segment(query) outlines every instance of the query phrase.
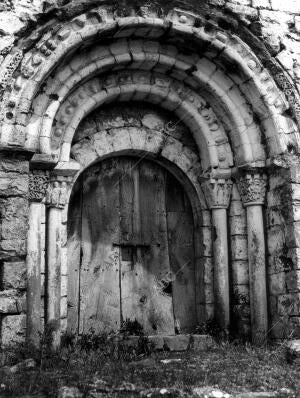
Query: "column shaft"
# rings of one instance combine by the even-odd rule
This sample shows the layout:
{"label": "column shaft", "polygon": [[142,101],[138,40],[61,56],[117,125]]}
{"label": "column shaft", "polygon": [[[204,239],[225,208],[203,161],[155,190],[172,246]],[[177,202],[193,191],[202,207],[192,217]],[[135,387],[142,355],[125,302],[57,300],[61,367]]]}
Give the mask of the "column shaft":
{"label": "column shaft", "polygon": [[249,273],[250,283],[250,290],[252,337],[253,342],[260,343],[266,340],[268,328],[267,303],[266,278],[265,255],[265,241],[263,220],[262,207],[261,205],[249,205],[247,208],[247,220],[248,242]]}
{"label": "column shaft", "polygon": [[231,180],[227,179],[217,179],[211,178],[202,184],[208,206],[211,210],[213,231],[212,235],[213,241],[214,280],[214,310],[215,318],[221,328],[225,330],[229,328],[230,320],[230,304],[229,281],[228,241],[227,218],[227,211],[230,201],[232,186]]}
{"label": "column shaft", "polygon": [[213,247],[214,269],[214,284],[215,306],[215,316],[220,326],[224,329],[228,329],[230,321],[230,307],[229,284],[228,250],[227,225],[227,212],[225,208],[214,208],[212,211],[212,221],[214,230],[213,235]]}
{"label": "column shaft", "polygon": [[61,287],[61,214],[62,210],[55,207],[51,207],[48,209],[47,236],[47,322],[53,333],[53,347],[56,348],[60,345],[60,319]]}
{"label": "column shaft", "polygon": [[42,259],[41,244],[41,220],[43,204],[36,202],[31,202],[29,209],[29,227],[27,245],[27,325],[27,342],[37,347],[39,346],[41,327],[41,271],[40,267]]}

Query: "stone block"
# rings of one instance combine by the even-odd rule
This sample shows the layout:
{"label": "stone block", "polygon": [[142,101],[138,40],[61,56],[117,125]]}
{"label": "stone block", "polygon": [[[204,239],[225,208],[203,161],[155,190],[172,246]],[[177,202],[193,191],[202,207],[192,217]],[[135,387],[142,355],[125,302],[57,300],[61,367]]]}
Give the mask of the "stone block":
{"label": "stone block", "polygon": [[6,259],[7,258],[14,256],[22,256],[26,255],[26,241],[24,240],[4,240],[0,241],[0,258]]}
{"label": "stone block", "polygon": [[270,207],[279,207],[283,204],[282,203],[280,191],[269,191],[271,192],[267,192],[266,199],[269,208]]}
{"label": "stone block", "polygon": [[29,171],[29,162],[24,160],[20,160],[20,158],[18,161],[6,158],[2,158],[0,163],[0,175],[2,174],[1,172],[8,173],[14,173],[27,174]]}
{"label": "stone block", "polygon": [[203,255],[208,257],[212,256],[212,245],[211,228],[209,227],[202,227],[203,245]]}
{"label": "stone block", "polygon": [[26,198],[18,197],[11,197],[9,198],[0,200],[1,208],[1,218],[6,220],[9,221],[16,218],[21,219],[27,220],[29,208],[28,207],[28,201]]}
{"label": "stone block", "polygon": [[68,324],[67,319],[68,318],[64,318],[60,320],[60,325],[62,333],[66,332],[67,330],[67,325],[68,327],[67,322]]}
{"label": "stone block", "polygon": [[26,333],[26,315],[23,314],[19,315],[8,315],[2,317],[1,338],[1,342],[4,347],[10,346],[24,341]]}
{"label": "stone block", "polygon": [[231,262],[232,274],[232,282],[234,285],[237,284],[248,284],[249,282],[249,276],[248,261],[244,260],[237,260]]}
{"label": "stone block", "polygon": [[207,335],[191,335],[191,338],[190,347],[192,350],[199,351],[207,350],[208,348],[212,348],[215,344],[211,336]]}
{"label": "stone block", "polygon": [[282,272],[271,275],[269,275],[269,291],[271,295],[278,295],[286,293],[286,276],[285,272]]}
{"label": "stone block", "polygon": [[300,201],[300,184],[296,183],[291,183],[289,187],[289,191],[293,200]]}
{"label": "stone block", "polygon": [[6,11],[2,11],[0,15],[0,31],[1,35],[13,35],[21,31],[25,26],[25,24],[18,16],[11,12]]}
{"label": "stone block", "polygon": [[270,1],[268,0],[252,0],[252,5],[253,7],[261,9],[266,8],[270,8]]}
{"label": "stone block", "polygon": [[190,346],[190,335],[175,335],[173,336],[168,336],[164,337],[164,345],[165,349],[172,351],[186,351]]}
{"label": "stone block", "polygon": [[15,218],[11,220],[2,220],[1,231],[1,238],[5,240],[17,240],[15,239],[25,240],[27,237],[28,225],[26,221],[21,218]]}
{"label": "stone block", "polygon": [[290,263],[290,267],[287,269],[300,269],[300,248],[290,248],[287,253],[286,257],[289,263]]}
{"label": "stone block", "polygon": [[25,289],[26,285],[26,277],[27,279],[26,270],[26,264],[23,260],[19,262],[5,262],[3,263],[2,272],[3,279],[2,280],[2,285],[4,289]]}
{"label": "stone block", "polygon": [[300,292],[300,271],[294,270],[287,273],[286,274],[286,284],[287,290],[289,293],[292,292]]}
{"label": "stone block", "polygon": [[235,285],[233,294],[234,302],[238,305],[246,305],[248,306],[250,302],[249,289],[249,284],[244,284],[246,285],[239,284],[241,285]]}
{"label": "stone block", "polygon": [[294,261],[291,255],[281,252],[277,253],[268,257],[267,270],[268,274],[272,274],[277,273],[284,271],[287,272],[289,271],[297,268],[296,264],[294,264]]}
{"label": "stone block", "polygon": [[21,296],[18,295],[17,291],[13,290],[5,290],[0,292],[0,314],[18,314],[22,312],[25,312],[26,308],[26,297],[25,295]]}
{"label": "stone block", "polygon": [[234,3],[227,3],[225,7],[226,7],[226,9],[235,14],[238,14],[240,18],[244,19],[245,18],[249,19],[249,21],[252,21],[258,18],[258,13],[256,9],[248,6]]}
{"label": "stone block", "polygon": [[300,16],[295,16],[295,28],[298,33],[300,33]]}
{"label": "stone block", "polygon": [[267,211],[267,220],[268,226],[283,225],[284,225],[284,219],[283,219],[281,211],[276,208],[269,208]]}
{"label": "stone block", "polygon": [[243,206],[241,201],[232,201],[230,205],[229,211],[229,215],[232,216],[239,215],[241,216],[245,214],[245,208]]}
{"label": "stone block", "polygon": [[284,226],[273,226],[275,227],[268,228],[267,231],[267,249],[269,254],[272,255],[281,252],[286,243],[286,238],[284,228]]}
{"label": "stone block", "polygon": [[207,284],[213,284],[213,261],[211,257],[206,257],[203,259],[204,275],[204,283]]}
{"label": "stone block", "polygon": [[210,211],[208,210],[202,210],[202,226],[206,226],[210,227],[211,225],[211,218]]}
{"label": "stone block", "polygon": [[247,240],[247,237],[243,235],[237,235],[231,237],[231,250],[232,260],[248,260]]}
{"label": "stone block", "polygon": [[246,217],[243,215],[237,215],[230,217],[229,221],[230,225],[230,231],[231,235],[245,235],[247,232]]}
{"label": "stone block", "polygon": [[67,297],[65,296],[66,297],[61,297],[61,303],[60,301],[61,309],[61,318],[66,318],[67,316]]}
{"label": "stone block", "polygon": [[4,291],[0,293],[0,314],[16,314],[18,313],[18,309],[17,304],[16,297],[12,296]]}
{"label": "stone block", "polygon": [[203,292],[204,294],[204,302],[207,303],[212,303],[214,302],[214,298],[213,285],[211,284],[204,284]]}
{"label": "stone block", "polygon": [[300,247],[300,222],[292,222],[294,223],[290,223],[286,224],[286,246],[290,248],[296,247]]}
{"label": "stone block", "polygon": [[297,0],[281,1],[283,0],[270,0],[271,4],[271,8],[274,10],[278,10],[282,11],[287,12],[298,14],[300,13],[300,2]]}
{"label": "stone block", "polygon": [[278,314],[280,315],[299,316],[300,314],[300,294],[298,293],[290,293],[278,296]]}
{"label": "stone block", "polygon": [[3,197],[12,196],[24,196],[27,194],[28,190],[28,175],[23,174],[23,175],[15,173],[10,173],[0,172],[0,196],[5,196]]}
{"label": "stone block", "polygon": [[163,350],[164,348],[164,340],[163,336],[155,335],[151,336],[148,336],[148,340],[155,350]]}
{"label": "stone block", "polygon": [[[261,10],[260,13],[260,19],[269,23],[278,25],[278,24],[282,25],[286,25],[289,23],[293,23],[295,18],[291,15],[287,13],[278,11],[266,10]],[[287,25],[286,28],[288,28]]]}

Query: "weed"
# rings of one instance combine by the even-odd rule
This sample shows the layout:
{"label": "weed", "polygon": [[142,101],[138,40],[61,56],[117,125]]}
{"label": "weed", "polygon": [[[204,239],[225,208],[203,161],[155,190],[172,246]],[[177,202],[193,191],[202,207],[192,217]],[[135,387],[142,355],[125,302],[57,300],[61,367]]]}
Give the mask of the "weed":
{"label": "weed", "polygon": [[213,318],[211,318],[206,321],[202,323],[197,325],[195,329],[195,334],[206,334],[210,335],[216,339],[218,341],[227,340],[229,336],[228,333],[225,329],[221,328],[217,321]]}

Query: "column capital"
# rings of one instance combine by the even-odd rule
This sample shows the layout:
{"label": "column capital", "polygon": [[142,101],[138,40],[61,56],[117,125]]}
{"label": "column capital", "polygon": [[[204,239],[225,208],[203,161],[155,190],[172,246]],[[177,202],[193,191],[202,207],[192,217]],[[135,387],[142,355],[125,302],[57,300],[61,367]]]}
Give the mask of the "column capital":
{"label": "column capital", "polygon": [[64,176],[50,175],[50,181],[47,188],[46,195],[46,205],[49,207],[53,207],[57,208],[62,209],[64,208],[68,201],[69,188],[74,178],[68,176],[64,177]]}
{"label": "column capital", "polygon": [[251,172],[247,171],[237,176],[237,184],[241,199],[245,207],[253,205],[263,205],[265,200],[267,180],[266,174],[255,171]]}
{"label": "column capital", "polygon": [[40,172],[31,172],[29,175],[29,190],[28,195],[29,201],[34,202],[41,202],[45,198],[47,189],[49,182],[49,177],[46,173]]}
{"label": "column capital", "polygon": [[207,203],[210,209],[227,209],[229,206],[232,187],[232,181],[229,179],[220,179],[210,178],[202,182],[202,186]]}

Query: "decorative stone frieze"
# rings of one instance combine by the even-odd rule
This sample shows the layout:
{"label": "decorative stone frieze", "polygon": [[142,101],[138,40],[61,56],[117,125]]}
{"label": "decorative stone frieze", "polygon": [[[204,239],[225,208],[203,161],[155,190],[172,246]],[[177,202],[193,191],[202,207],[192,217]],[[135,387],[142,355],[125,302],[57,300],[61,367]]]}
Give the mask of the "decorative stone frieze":
{"label": "decorative stone frieze", "polygon": [[266,188],[267,182],[267,178],[265,174],[257,173],[248,173],[242,175],[237,178],[237,184],[242,201],[244,206],[257,205],[263,205],[265,200]]}
{"label": "decorative stone frieze", "polygon": [[202,183],[202,187],[205,195],[208,206],[211,209],[215,209],[222,208],[227,209],[229,206],[232,187],[232,181],[228,179],[214,179],[210,179]]}
{"label": "decorative stone frieze", "polygon": [[29,179],[29,200],[33,202],[40,202],[45,198],[47,187],[48,189],[49,178],[47,175],[43,174],[30,174]]}

